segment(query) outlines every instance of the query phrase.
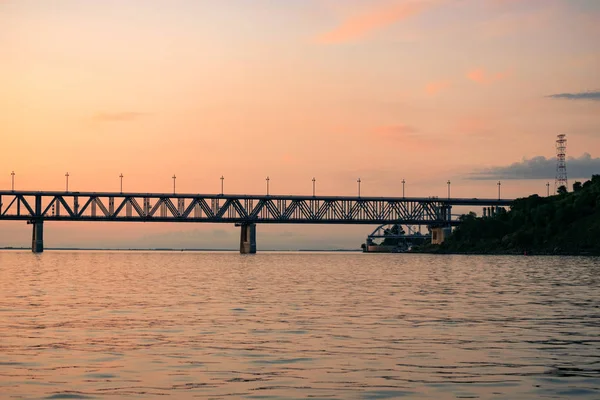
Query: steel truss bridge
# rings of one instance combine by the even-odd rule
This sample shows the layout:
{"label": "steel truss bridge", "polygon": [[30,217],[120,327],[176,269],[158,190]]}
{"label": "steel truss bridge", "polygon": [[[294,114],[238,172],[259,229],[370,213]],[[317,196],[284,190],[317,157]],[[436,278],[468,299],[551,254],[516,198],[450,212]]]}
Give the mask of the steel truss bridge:
{"label": "steel truss bridge", "polygon": [[242,228],[240,246],[241,253],[252,253],[256,252],[255,223],[334,224],[387,224],[424,225],[436,227],[457,225],[461,222],[451,214],[451,206],[483,206],[492,209],[513,203],[507,199],[415,198],[383,197],[304,196],[280,195],[230,195],[99,192],[7,191],[0,191],[0,220],[23,220],[33,225],[32,252],[43,252],[43,221],[196,222],[233,223]]}

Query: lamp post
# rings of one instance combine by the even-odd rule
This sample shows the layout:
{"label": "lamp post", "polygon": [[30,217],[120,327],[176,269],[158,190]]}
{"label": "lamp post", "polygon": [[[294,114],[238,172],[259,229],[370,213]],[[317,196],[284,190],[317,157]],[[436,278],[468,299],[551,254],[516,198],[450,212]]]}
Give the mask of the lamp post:
{"label": "lamp post", "polygon": [[402,197],[405,198],[405,181],[403,178],[402,183]]}
{"label": "lamp post", "polygon": [[546,184],[547,190],[547,197],[549,197],[549,189],[550,185],[548,181]]}
{"label": "lamp post", "polygon": [[266,195],[269,196],[269,183],[270,179],[268,175],[266,178]]}
{"label": "lamp post", "polygon": [[175,196],[176,193],[176,175],[174,174],[172,178],[173,180],[173,192]]}
{"label": "lamp post", "polygon": [[221,195],[225,194],[224,193],[224,176],[222,175],[220,179],[221,181]]}
{"label": "lamp post", "polygon": [[448,198],[449,200],[451,196],[450,192],[451,194],[450,184],[451,186],[451,181],[449,180],[447,181],[448,189]]}
{"label": "lamp post", "polygon": [[316,190],[315,183],[316,185],[316,180],[313,176],[312,180],[313,186],[312,184],[313,192],[313,197],[315,197]]}
{"label": "lamp post", "polygon": [[123,179],[124,175],[122,173],[119,175],[120,181],[120,192],[122,195],[123,191]]}
{"label": "lamp post", "polygon": [[66,179],[66,192],[68,192],[68,190],[69,176],[70,176],[68,172],[67,171],[65,175]]}
{"label": "lamp post", "polygon": [[498,186],[498,200],[500,200],[501,196],[501,183],[499,180],[497,184]]}
{"label": "lamp post", "polygon": [[362,196],[361,195],[361,180],[359,177],[357,181],[358,185],[358,197]]}
{"label": "lamp post", "polygon": [[13,192],[14,190],[14,180],[15,175],[16,175],[14,171],[12,171],[11,174],[11,183],[12,181],[11,188]]}

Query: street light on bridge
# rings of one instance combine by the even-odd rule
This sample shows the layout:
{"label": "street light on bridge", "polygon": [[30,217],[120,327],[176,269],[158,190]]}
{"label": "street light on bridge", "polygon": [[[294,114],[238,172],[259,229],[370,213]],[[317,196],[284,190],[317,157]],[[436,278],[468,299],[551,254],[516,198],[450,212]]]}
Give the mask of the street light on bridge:
{"label": "street light on bridge", "polygon": [[120,192],[122,195],[123,191],[123,179],[124,175],[122,173],[119,175],[120,179]]}
{"label": "street light on bridge", "polygon": [[358,185],[358,197],[362,196],[361,195],[361,180],[359,177],[357,181]]}
{"label": "street light on bridge", "polygon": [[268,175],[266,178],[266,195],[269,196],[269,183],[270,179]]}
{"label": "street light on bridge", "polygon": [[316,185],[316,180],[313,176],[312,180],[313,186],[312,185],[313,189],[313,197],[315,197],[316,190],[315,183]]}
{"label": "street light on bridge", "polygon": [[547,190],[547,197],[549,197],[549,189],[550,185],[548,181],[546,184]]}
{"label": "street light on bridge", "polygon": [[448,189],[448,198],[449,200],[451,196],[450,193],[451,193],[450,189],[451,181],[449,180],[447,181]]}
{"label": "street light on bridge", "polygon": [[224,176],[222,175],[220,179],[221,181],[221,195],[225,194],[224,193]]}
{"label": "street light on bridge", "polygon": [[14,190],[14,179],[15,175],[16,175],[14,171],[12,171],[11,174],[11,188],[13,192]]}
{"label": "street light on bridge", "polygon": [[65,175],[66,179],[66,192],[68,192],[68,186],[69,176],[70,176],[68,172],[67,171]]}
{"label": "street light on bridge", "polygon": [[501,183],[499,180],[497,184],[498,186],[498,200],[500,200],[501,196]]}
{"label": "street light on bridge", "polygon": [[175,196],[176,193],[176,175],[174,174],[172,178],[173,180],[173,192]]}
{"label": "street light on bridge", "polygon": [[402,183],[402,197],[405,198],[405,180],[403,179],[401,183]]}

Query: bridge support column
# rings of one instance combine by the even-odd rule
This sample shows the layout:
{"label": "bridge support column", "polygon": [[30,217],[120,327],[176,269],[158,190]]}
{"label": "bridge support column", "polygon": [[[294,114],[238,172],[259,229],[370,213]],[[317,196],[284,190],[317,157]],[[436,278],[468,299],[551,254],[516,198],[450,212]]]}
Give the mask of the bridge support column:
{"label": "bridge support column", "polygon": [[43,229],[42,206],[42,195],[36,195],[35,200],[35,214],[36,218],[29,222],[29,223],[33,225],[32,234],[32,253],[39,253],[43,252],[44,248],[43,239]]}
{"label": "bridge support column", "polygon": [[240,242],[240,254],[256,254],[256,224],[251,223],[249,224],[240,224],[241,231]]}
{"label": "bridge support column", "polygon": [[32,232],[32,253],[39,253],[43,252],[44,248],[43,237],[43,220],[36,220],[31,222],[33,227]]}

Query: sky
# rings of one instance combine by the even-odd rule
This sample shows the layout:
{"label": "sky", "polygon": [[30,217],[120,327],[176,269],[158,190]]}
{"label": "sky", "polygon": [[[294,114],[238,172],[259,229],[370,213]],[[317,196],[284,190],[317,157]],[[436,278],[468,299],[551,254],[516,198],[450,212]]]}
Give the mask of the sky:
{"label": "sky", "polygon": [[[555,180],[555,135],[566,133],[569,181],[588,178],[600,169],[600,0],[211,0],[53,1],[3,0],[0,9],[0,187],[9,190],[14,170],[16,189],[63,190],[67,171],[71,191],[117,191],[121,172],[125,191],[169,192],[175,173],[179,192],[219,193],[222,175],[226,193],[265,193],[265,178],[269,176],[271,194],[309,194],[315,176],[318,195],[355,195],[359,176],[363,195],[398,196],[405,178],[407,196],[443,196],[451,179],[453,197],[494,197],[500,179],[504,198],[546,193],[546,182]],[[153,224],[46,223],[46,246],[196,247],[236,248],[238,233],[233,226],[202,224]],[[258,248],[357,247],[374,227],[289,226],[258,227]],[[21,223],[1,222],[0,245],[27,245],[31,228]]]}

